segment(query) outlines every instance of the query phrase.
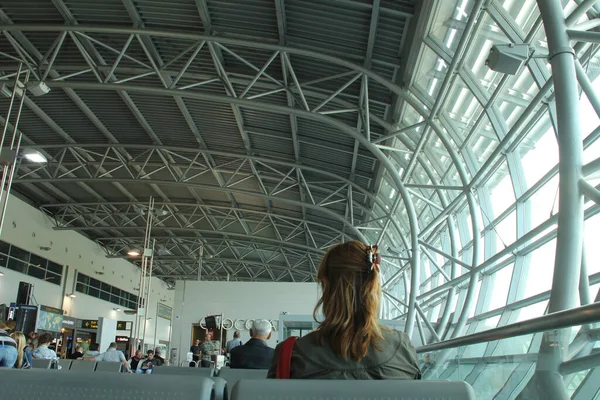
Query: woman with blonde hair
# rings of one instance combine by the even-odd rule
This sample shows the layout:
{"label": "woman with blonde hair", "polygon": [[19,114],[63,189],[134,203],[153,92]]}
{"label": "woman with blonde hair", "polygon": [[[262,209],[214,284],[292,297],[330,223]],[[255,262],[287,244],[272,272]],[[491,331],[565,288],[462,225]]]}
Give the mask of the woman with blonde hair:
{"label": "woman with blonde hair", "polygon": [[315,308],[314,316],[321,307],[324,319],[316,330],[301,338],[289,338],[277,346],[268,374],[268,378],[289,379],[352,379],[357,380],[380,379],[420,379],[420,374],[416,352],[407,335],[401,332],[389,329],[379,323],[378,313],[381,296],[381,287],[379,269],[380,258],[377,252],[377,246],[368,246],[358,241],[352,241],[335,246],[324,255],[318,271],[317,279],[323,293]]}
{"label": "woman with blonde hair", "polygon": [[14,365],[14,368],[21,369],[30,369],[32,366],[32,359],[31,352],[27,345],[27,341],[24,333],[20,331],[16,331],[10,335],[15,341],[17,345],[17,359]]}

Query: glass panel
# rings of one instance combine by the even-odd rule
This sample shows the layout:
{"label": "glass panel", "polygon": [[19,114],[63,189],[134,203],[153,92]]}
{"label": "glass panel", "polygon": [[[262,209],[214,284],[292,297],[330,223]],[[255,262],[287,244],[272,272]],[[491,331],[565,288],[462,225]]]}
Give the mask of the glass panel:
{"label": "glass panel", "polygon": [[81,283],[77,283],[76,286],[76,290],[77,292],[86,293],[87,291],[85,286]]}
{"label": "glass panel", "polygon": [[529,271],[525,289],[524,298],[527,298],[545,291],[550,290],[552,283],[556,245],[556,239],[531,252],[531,258]]}
{"label": "glass panel", "polygon": [[36,278],[44,280],[45,278],[45,270],[43,269],[41,269],[33,265],[30,265],[28,269],[28,275],[32,276]]}
{"label": "glass panel", "polygon": [[110,294],[104,291],[100,291],[100,297],[101,299],[106,301],[110,301]]}
{"label": "glass panel", "polygon": [[63,266],[59,264],[55,263],[51,261],[48,261],[48,267],[47,265],[48,270],[60,275],[62,275],[63,270]]}
{"label": "glass panel", "polygon": [[30,257],[30,261],[29,261],[31,265],[39,267],[43,269],[46,269],[47,260],[45,258],[38,256],[34,254],[31,254]]}
{"label": "glass panel", "polygon": [[557,175],[548,182],[542,187],[530,198],[531,206],[531,210],[532,228],[539,226],[543,222],[547,220],[550,216],[558,212],[558,185],[559,177]]}
{"label": "glass panel", "polygon": [[558,147],[556,137],[550,123],[549,118],[546,113],[535,126],[525,140],[519,146],[519,150],[522,158],[521,160],[528,188],[537,182],[552,168],[558,164]]}
{"label": "glass panel", "polygon": [[8,268],[21,273],[26,274],[27,272],[27,263],[21,261],[13,258],[10,258],[8,264]]}
{"label": "glass panel", "polygon": [[11,246],[11,250],[10,253],[11,257],[13,257],[26,262],[29,262],[30,254],[30,253],[26,251],[15,246]]}
{"label": "glass panel", "polygon": [[484,311],[494,310],[505,306],[508,296],[514,264],[512,264],[504,268],[493,274],[494,283],[493,284],[493,289],[490,294],[489,299],[489,308]]}
{"label": "glass panel", "polygon": [[9,253],[10,246],[8,243],[1,241],[0,242],[0,253],[2,253],[8,255]]}
{"label": "glass panel", "polygon": [[[560,339],[558,335],[572,336],[580,327],[565,328],[559,332],[555,331],[524,335],[453,348],[429,352],[418,351],[419,364],[425,380],[458,380],[465,381],[473,386],[477,399],[518,398],[515,385],[524,381],[538,362],[540,344],[543,338],[549,342],[558,345]],[[568,376],[565,382],[571,394],[576,389],[581,386],[586,373]],[[563,379],[557,373],[557,379]]]}
{"label": "glass panel", "polygon": [[51,272],[47,271],[46,272],[45,280],[51,283],[53,283],[59,285],[61,284],[61,275],[55,274]]}

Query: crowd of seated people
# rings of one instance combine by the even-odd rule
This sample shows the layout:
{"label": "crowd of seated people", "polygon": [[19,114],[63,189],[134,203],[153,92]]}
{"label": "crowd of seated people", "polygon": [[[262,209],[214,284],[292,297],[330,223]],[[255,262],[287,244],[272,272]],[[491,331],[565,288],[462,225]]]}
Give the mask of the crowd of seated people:
{"label": "crowd of seated people", "polygon": [[[232,339],[223,350],[230,354],[230,368],[268,369],[267,378],[294,379],[420,379],[421,374],[415,349],[406,334],[383,326],[377,318],[382,292],[379,271],[379,259],[376,246],[368,246],[356,240],[335,246],[326,253],[318,269],[317,281],[320,286],[321,296],[316,305],[314,315],[320,310],[323,318],[316,330],[300,338],[288,338],[274,349],[269,347],[267,343],[271,336],[271,323],[266,320],[255,320],[250,331],[251,339],[243,344],[238,330]],[[31,365],[32,358],[56,359],[56,352],[49,347],[52,340],[51,335],[29,336],[27,341],[21,331],[8,335],[6,324],[0,323],[0,367],[26,368]],[[166,365],[159,348],[148,351],[145,356],[140,350],[128,361],[115,343],[111,343],[106,352],[100,354],[98,344],[92,344],[84,355],[80,347],[76,347],[72,357],[76,359],[117,362],[122,363],[127,372],[150,374],[154,368]],[[196,340],[190,350],[194,361],[200,361],[202,367],[212,366],[211,357],[216,353],[215,346],[207,333],[203,341]]]}

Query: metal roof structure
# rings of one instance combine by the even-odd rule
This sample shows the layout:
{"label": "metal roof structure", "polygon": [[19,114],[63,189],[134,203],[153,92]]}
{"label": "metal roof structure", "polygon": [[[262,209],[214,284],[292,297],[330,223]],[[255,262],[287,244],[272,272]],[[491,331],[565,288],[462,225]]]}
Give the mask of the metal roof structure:
{"label": "metal roof structure", "polygon": [[[354,238],[382,246],[383,317],[406,320],[407,332],[417,331],[425,344],[592,302],[590,292],[600,284],[600,269],[585,262],[600,255],[593,245],[583,249],[583,239],[594,237],[599,220],[600,121],[598,33],[600,7],[594,0],[453,0],[175,0],[17,0],[0,2],[0,78],[3,94],[10,96],[15,75],[32,83],[43,82],[52,90],[43,96],[26,95],[18,126],[24,150],[39,150],[49,161],[42,165],[21,161],[12,189],[53,217],[58,229],[76,230],[99,242],[111,257],[127,257],[127,251],[142,245],[149,199],[154,197],[152,238],[156,240],[156,274],[168,282],[182,279],[311,282],[322,255],[331,244]],[[527,49],[522,67],[513,75],[494,71],[485,64],[493,45],[506,44]],[[12,129],[7,97],[0,97],[0,121]],[[575,63],[565,76],[552,75],[553,69],[565,72],[563,54],[575,54]],[[573,393],[585,380],[571,377],[567,385]],[[519,342],[530,349],[533,338]],[[495,392],[510,390],[501,383]]]}

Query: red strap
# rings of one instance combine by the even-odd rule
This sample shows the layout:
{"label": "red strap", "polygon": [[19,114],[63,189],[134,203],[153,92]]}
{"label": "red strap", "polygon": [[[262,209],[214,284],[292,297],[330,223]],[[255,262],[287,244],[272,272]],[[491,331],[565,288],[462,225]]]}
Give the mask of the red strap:
{"label": "red strap", "polygon": [[277,364],[276,379],[290,379],[291,375],[291,361],[293,349],[296,341],[299,337],[290,337],[284,341],[280,349]]}

